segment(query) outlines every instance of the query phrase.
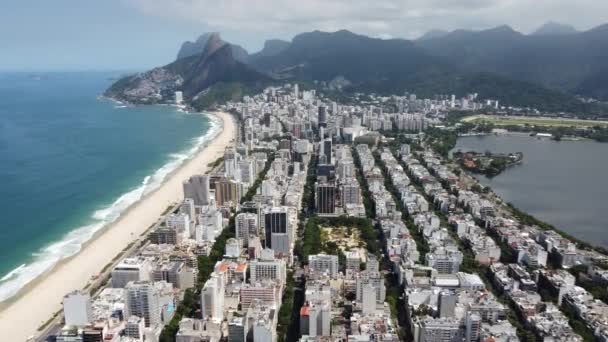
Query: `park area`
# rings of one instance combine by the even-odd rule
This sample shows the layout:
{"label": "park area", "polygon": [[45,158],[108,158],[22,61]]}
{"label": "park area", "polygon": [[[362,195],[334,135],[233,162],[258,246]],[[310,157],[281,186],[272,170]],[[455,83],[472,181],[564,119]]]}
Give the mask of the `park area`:
{"label": "park area", "polygon": [[496,126],[510,126],[514,125],[531,126],[560,127],[573,127],[582,128],[598,126],[608,126],[608,121],[586,120],[582,119],[560,118],[542,117],[520,116],[504,116],[479,114],[479,115],[468,116],[461,119],[462,122],[481,124],[492,124]]}

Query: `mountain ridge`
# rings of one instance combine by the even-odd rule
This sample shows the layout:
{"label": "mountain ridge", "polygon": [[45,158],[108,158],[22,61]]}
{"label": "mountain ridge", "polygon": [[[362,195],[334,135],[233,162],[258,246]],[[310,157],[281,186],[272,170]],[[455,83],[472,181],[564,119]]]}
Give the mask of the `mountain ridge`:
{"label": "mountain ridge", "polygon": [[[278,80],[299,81],[310,81],[314,80],[330,82],[336,79],[344,79],[340,86],[346,91],[363,91],[384,94],[400,94],[404,92],[414,92],[422,96],[431,96],[435,94],[455,94],[460,97],[470,92],[479,92],[481,97],[497,99],[502,103],[523,107],[534,107],[541,110],[582,112],[589,111],[588,106],[559,90],[546,88],[526,79],[519,74],[506,75],[490,68],[475,68],[465,63],[457,64],[454,60],[467,61],[488,58],[487,49],[493,53],[488,57],[505,56],[494,66],[509,67],[523,61],[512,58],[512,46],[527,47],[531,39],[538,40],[542,38],[529,38],[507,26],[500,26],[490,30],[472,31],[457,30],[444,37],[418,41],[373,38],[343,30],[332,32],[312,31],[296,35],[290,43],[282,41],[276,44],[279,49],[268,49],[273,43],[265,44],[265,48],[250,57],[247,64],[236,61],[230,44],[222,41],[218,34],[209,35],[206,49],[199,54],[181,59],[162,67],[118,81],[106,92],[117,98],[135,102],[154,103],[171,98],[173,91],[182,90],[187,101],[193,102],[200,93],[218,84],[222,84],[222,98],[231,98],[227,92],[243,92],[255,85],[269,84]],[[443,42],[456,39],[455,47],[467,46],[462,55],[454,58],[454,53],[461,51]],[[438,42],[445,55],[432,53],[427,50]],[[588,82],[582,91],[604,81],[601,77]],[[588,34],[595,39],[601,39],[603,29]],[[553,37],[542,40],[552,44],[559,39]],[[525,62],[534,65],[535,60],[530,60]],[[506,37],[497,41],[495,37]]]}

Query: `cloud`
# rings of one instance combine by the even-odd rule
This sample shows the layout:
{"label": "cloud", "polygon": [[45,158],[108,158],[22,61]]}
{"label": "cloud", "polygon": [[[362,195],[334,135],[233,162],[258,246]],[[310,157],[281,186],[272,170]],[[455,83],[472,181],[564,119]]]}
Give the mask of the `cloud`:
{"label": "cloud", "polygon": [[531,31],[545,22],[551,20],[573,24],[578,28],[585,29],[602,23],[608,10],[608,1],[596,0],[376,0],[372,1],[368,0],[123,0],[144,14],[204,25],[214,30],[223,31],[242,31],[251,34],[260,34],[266,37],[281,37],[315,29],[328,30],[348,29],[357,32],[379,37],[397,37],[414,38],[424,32],[433,29],[453,30],[458,28],[471,29],[481,29],[506,24],[524,32]]}

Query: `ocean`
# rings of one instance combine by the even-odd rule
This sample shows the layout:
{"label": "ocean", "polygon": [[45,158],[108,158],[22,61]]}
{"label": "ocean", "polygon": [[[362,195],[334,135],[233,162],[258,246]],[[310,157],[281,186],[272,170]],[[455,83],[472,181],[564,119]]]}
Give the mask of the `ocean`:
{"label": "ocean", "polygon": [[476,176],[482,184],[489,186],[506,201],[544,221],[582,240],[598,246],[608,246],[608,217],[605,213],[607,208],[608,184],[605,179],[605,174],[608,167],[608,144],[591,141],[555,141],[524,136],[484,136],[459,138],[455,150],[483,152],[487,151],[504,153],[515,152],[523,152],[523,162],[508,169],[494,178],[488,178],[480,175]]}
{"label": "ocean", "polygon": [[0,301],[8,299],[29,282],[45,272],[62,259],[73,255],[104,226],[118,218],[123,211],[147,193],[157,188],[168,175],[192,155],[217,132],[219,125],[212,116],[185,113],[172,106],[152,106],[128,107],[98,96],[121,74],[109,72],[75,72],[32,75],[25,73],[0,73]]}

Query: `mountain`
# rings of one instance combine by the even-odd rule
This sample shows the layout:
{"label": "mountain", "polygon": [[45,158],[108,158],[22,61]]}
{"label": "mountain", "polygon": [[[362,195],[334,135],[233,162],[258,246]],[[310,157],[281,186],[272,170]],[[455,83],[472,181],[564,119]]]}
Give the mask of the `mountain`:
{"label": "mountain", "polygon": [[263,57],[273,56],[278,54],[285,50],[290,44],[290,42],[278,39],[265,40],[263,49],[260,51],[249,56],[252,61],[257,59]]}
{"label": "mountain", "polygon": [[543,36],[551,35],[555,35],[574,34],[579,32],[572,26],[567,24],[558,23],[550,21],[541,26],[537,30],[532,33],[532,35],[545,35]]}
{"label": "mountain", "polygon": [[[205,48],[210,37],[219,34],[216,32],[208,32],[210,33],[205,33],[198,37],[195,42],[188,41],[184,42],[181,47],[177,55],[176,61],[177,60],[201,54]],[[247,63],[249,56],[248,52],[242,47],[231,43],[233,56],[239,62]]]}
{"label": "mountain", "polygon": [[427,32],[418,38],[417,40],[422,41],[431,39],[438,38],[448,35],[450,33],[447,31],[442,30],[434,29],[436,30],[431,30]]}
{"label": "mountain", "polygon": [[[496,73],[508,78],[539,84],[549,88],[576,94],[581,90],[586,91],[580,95],[593,96],[587,84],[594,84],[596,88],[595,94],[608,94],[608,78],[598,78],[597,73],[608,69],[608,25],[604,25],[585,32],[556,35],[537,34],[531,35],[524,35],[505,26],[483,31],[455,31],[445,36],[422,41],[415,41],[416,45],[431,55],[451,61],[458,66],[468,70]],[[603,100],[608,100],[607,96],[602,96]]]}
{"label": "mountain", "polygon": [[449,65],[429,56],[409,41],[397,39],[385,40],[367,37],[343,30],[331,33],[316,31],[297,35],[289,46],[277,55],[261,57],[251,64],[259,70],[274,75],[278,78],[293,78],[309,80],[330,80],[338,76],[343,76],[352,81],[358,82],[411,77],[417,74],[433,71],[450,71]]}
{"label": "mountain", "polygon": [[[278,80],[306,82],[316,80],[330,82],[340,78],[344,91],[373,92],[386,95],[413,92],[422,97],[430,97],[436,94],[452,94],[463,96],[469,93],[478,93],[481,98],[491,98],[512,106],[529,107],[550,111],[590,112],[590,107],[559,90],[547,88],[526,80],[518,80],[489,71],[469,63],[473,60],[502,61],[492,66],[509,67],[525,65],[531,60],[514,60],[508,47],[525,45],[527,37],[505,26],[481,32],[455,31],[444,37],[415,42],[399,39],[383,40],[356,34],[348,31],[326,32],[317,31],[299,34],[290,42],[268,42],[262,51],[251,56],[248,65],[235,60],[233,47],[220,39],[219,34],[211,34],[202,53],[180,59],[168,65],[143,73],[120,79],[105,94],[110,97],[136,103],[165,103],[171,100],[176,89],[182,91],[186,101],[199,109],[258,90],[262,86]],[[590,88],[605,81],[602,77],[589,80],[584,89]],[[444,45],[443,54],[433,53],[431,47],[439,41]],[[603,30],[588,32],[600,43],[603,36]]]}
{"label": "mountain", "polygon": [[174,91],[182,91],[186,101],[194,102],[201,96],[204,91],[217,84],[224,84],[237,83],[252,85],[269,81],[267,77],[236,60],[233,55],[233,46],[221,40],[219,34],[213,33],[208,38],[204,50],[199,54],[179,59],[171,64],[142,73],[122,78],[115,83],[106,91],[105,95],[116,99],[134,103],[160,103],[173,98]]}
{"label": "mountain", "polygon": [[[477,92],[483,98],[492,98],[514,106],[531,107],[551,111],[586,111],[582,103],[572,96],[534,84],[510,79],[493,73],[470,71],[455,65],[452,61],[441,56],[432,56],[423,49],[410,41],[398,39],[384,40],[367,37],[343,30],[331,33],[316,31],[297,35],[286,49],[277,55],[262,57],[252,62],[251,66],[277,79],[317,80],[328,81],[341,77],[345,78],[352,84],[345,90],[391,94],[401,94],[407,91],[414,92],[423,97],[428,97],[438,94],[454,94],[461,96],[471,92]],[[501,44],[492,40],[496,35],[512,41],[518,41],[523,35],[503,26],[484,33],[484,44],[494,44],[497,50]],[[456,30],[453,34],[465,37],[475,33]]]}

